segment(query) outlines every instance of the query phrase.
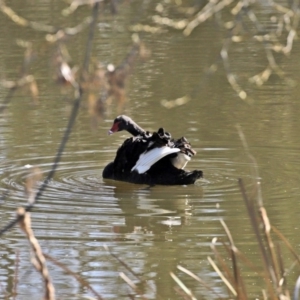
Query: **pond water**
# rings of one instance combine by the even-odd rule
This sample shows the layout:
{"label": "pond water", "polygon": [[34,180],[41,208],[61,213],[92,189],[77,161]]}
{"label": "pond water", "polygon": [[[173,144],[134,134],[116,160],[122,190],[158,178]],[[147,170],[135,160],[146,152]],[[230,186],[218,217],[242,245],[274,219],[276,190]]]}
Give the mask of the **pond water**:
{"label": "pond water", "polygon": [[[174,271],[199,299],[210,299],[214,296],[192,278],[176,269],[179,264],[201,277],[221,295],[227,295],[226,288],[207,261],[207,256],[213,256],[210,244],[214,236],[227,240],[219,219],[223,217],[237,245],[255,262],[259,263],[258,250],[238,184],[238,178],[244,179],[248,188],[253,181],[253,166],[240,140],[236,124],[240,125],[248,143],[250,153],[255,157],[262,184],[263,199],[272,223],[278,227],[298,253],[300,243],[299,226],[300,118],[299,87],[298,82],[300,63],[297,54],[300,50],[297,40],[289,57],[277,56],[278,62],[285,72],[285,80],[273,74],[266,84],[258,88],[247,80],[264,69],[268,63],[260,43],[249,40],[233,45],[229,53],[232,70],[248,93],[252,101],[242,101],[228,83],[222,62],[218,58],[225,35],[215,18],[203,24],[187,37],[180,31],[167,28],[158,34],[142,33],[141,38],[152,55],[136,63],[126,85],[126,103],[121,112],[131,117],[144,128],[153,132],[162,126],[176,137],[186,136],[198,154],[188,163],[188,169],[202,169],[205,177],[190,186],[144,186],[102,179],[102,170],[114,158],[116,150],[129,135],[124,131],[108,137],[107,132],[116,116],[121,113],[114,99],[103,118],[94,127],[88,113],[87,99],[83,100],[76,122],[56,173],[31,214],[33,230],[43,250],[81,276],[105,299],[121,299],[133,292],[119,276],[122,271],[135,281],[134,276],[117,260],[105,250],[105,245],[142,278],[148,280],[144,292],[146,299],[183,299],[174,289],[176,284],[169,274]],[[2,14],[0,19],[1,63],[1,78],[12,81],[17,78],[23,58],[24,49],[16,45],[16,39],[30,40],[39,51],[30,71],[36,78],[39,90],[39,100],[36,104],[26,89],[16,91],[0,119],[0,190],[3,195],[0,200],[1,228],[14,218],[16,209],[26,204],[25,183],[29,165],[39,166],[45,177],[50,170],[72,109],[72,89],[59,86],[53,79],[51,56],[55,50],[45,42],[45,33],[28,28],[19,27]],[[17,226],[2,235],[0,241],[0,299],[42,299],[43,285],[40,276],[30,263],[29,246],[23,234]],[[137,23],[150,24],[157,2],[145,1],[124,2],[119,5],[117,16],[107,12],[100,15],[96,29],[92,59],[118,65],[126,56],[132,44],[129,26]],[[46,1],[42,3],[14,1],[11,7],[20,15],[31,20],[64,27],[74,26],[89,14],[90,8],[84,6],[66,19],[60,13],[67,5],[58,1]],[[58,299],[82,299],[93,295],[61,269],[50,263],[48,265]],[[82,65],[88,28],[66,42],[74,65]],[[169,109],[161,104],[163,100],[174,100],[190,94],[190,102]],[[17,297],[11,295],[17,259],[18,263]],[[256,274],[245,267],[245,275],[254,286],[258,284]],[[219,66],[215,73],[206,72],[214,62]],[[9,91],[1,86],[0,95],[2,102]],[[287,268],[293,261],[287,254],[285,263]],[[265,21],[269,19],[269,8],[265,7]],[[299,272],[292,270],[291,284]],[[260,297],[256,292],[261,290],[253,288],[253,296]],[[178,17],[177,13],[171,10],[169,16]]]}

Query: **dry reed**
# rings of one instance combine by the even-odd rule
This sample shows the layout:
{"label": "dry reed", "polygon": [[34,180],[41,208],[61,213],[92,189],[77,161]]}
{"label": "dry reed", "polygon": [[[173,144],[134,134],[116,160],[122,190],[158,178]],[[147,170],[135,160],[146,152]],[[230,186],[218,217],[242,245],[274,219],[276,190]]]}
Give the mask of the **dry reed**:
{"label": "dry reed", "polygon": [[53,285],[46,265],[46,261],[39,244],[37,239],[35,237],[31,225],[30,213],[26,212],[24,208],[20,207],[22,208],[18,208],[17,213],[20,227],[25,234],[30,244],[33,251],[32,263],[36,269],[36,270],[40,272],[44,281],[45,291],[44,300],[55,300],[55,290]]}

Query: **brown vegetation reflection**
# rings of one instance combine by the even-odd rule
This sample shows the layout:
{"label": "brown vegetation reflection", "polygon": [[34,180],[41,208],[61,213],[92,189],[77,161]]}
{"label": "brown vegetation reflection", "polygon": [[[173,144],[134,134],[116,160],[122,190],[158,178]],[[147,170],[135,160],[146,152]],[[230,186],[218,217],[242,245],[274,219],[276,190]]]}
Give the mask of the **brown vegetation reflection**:
{"label": "brown vegetation reflection", "polygon": [[[264,50],[267,63],[261,72],[253,76],[249,76],[248,80],[258,86],[260,86],[267,82],[272,74],[277,75],[284,82],[288,85],[294,85],[294,81],[288,78],[283,70],[277,62],[276,57],[276,53],[287,56],[290,55],[296,38],[299,24],[298,1],[291,1],[288,8],[282,4],[275,1],[268,1],[266,5],[269,5],[269,11],[271,26],[264,26],[260,16],[261,4],[257,1],[217,0],[204,3],[200,2],[194,6],[186,6],[185,1],[176,1],[176,5],[164,3],[157,3],[156,8],[157,14],[152,16],[153,23],[160,26],[156,30],[162,30],[165,28],[171,28],[182,31],[183,35],[187,37],[191,35],[195,29],[205,22],[212,18],[216,19],[220,28],[224,32],[223,39],[223,45],[220,51],[220,55],[228,82],[239,97],[249,103],[253,101],[243,87],[239,84],[237,75],[232,72],[230,60],[230,51],[235,43],[240,43],[244,41],[249,41],[252,43],[259,43]],[[161,104],[168,108],[184,104],[189,97],[188,95],[183,98],[185,101],[163,101]],[[140,24],[131,29],[138,31],[144,31],[149,32],[149,26],[144,26]],[[208,68],[208,74],[216,72],[218,68],[218,60]],[[175,20],[168,17],[170,11],[175,9],[179,17]]]}
{"label": "brown vegetation reflection", "polygon": [[137,35],[133,35],[133,46],[125,58],[117,67],[112,64],[104,65],[99,61],[94,68],[94,70],[85,83],[86,87],[88,87],[88,111],[92,118],[92,123],[94,126],[103,118],[105,113],[114,100],[116,101],[117,110],[119,114],[123,111],[126,100],[126,82],[133,69],[134,65],[139,58],[144,59],[148,57],[150,52],[140,40]]}

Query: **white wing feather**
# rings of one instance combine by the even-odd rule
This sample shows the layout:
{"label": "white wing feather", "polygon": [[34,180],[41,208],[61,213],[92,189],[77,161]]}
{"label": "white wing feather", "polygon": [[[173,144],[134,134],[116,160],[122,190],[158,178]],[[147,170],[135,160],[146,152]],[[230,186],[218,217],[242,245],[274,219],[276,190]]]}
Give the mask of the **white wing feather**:
{"label": "white wing feather", "polygon": [[151,150],[140,155],[139,159],[136,164],[131,170],[132,171],[136,170],[139,174],[145,173],[149,168],[159,160],[164,157],[170,154],[175,153],[180,151],[180,149],[178,148],[172,148],[165,146],[166,147],[155,148]]}

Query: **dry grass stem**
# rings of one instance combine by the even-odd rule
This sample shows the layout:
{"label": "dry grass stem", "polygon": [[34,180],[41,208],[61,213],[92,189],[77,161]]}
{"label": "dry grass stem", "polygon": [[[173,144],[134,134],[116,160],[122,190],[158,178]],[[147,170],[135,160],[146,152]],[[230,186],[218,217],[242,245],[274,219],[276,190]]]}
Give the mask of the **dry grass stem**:
{"label": "dry grass stem", "polygon": [[226,73],[227,79],[229,83],[232,87],[233,89],[238,95],[242,100],[246,100],[247,96],[247,93],[240,87],[235,78],[235,77],[231,71],[230,66],[228,55],[228,51],[231,41],[232,41],[231,38],[228,38],[224,40],[223,47],[220,53],[221,57],[223,61],[224,68]]}
{"label": "dry grass stem", "polygon": [[234,0],[222,0],[220,1],[216,0],[212,0],[214,1],[209,1],[203,8],[195,17],[193,20],[188,23],[183,33],[185,36],[189,36],[195,28],[215,14],[222,10],[225,7],[230,5],[233,1]]}
{"label": "dry grass stem", "polygon": [[163,106],[169,109],[172,108],[183,105],[191,101],[191,97],[189,95],[185,95],[184,97],[178,98],[174,100],[162,100],[161,102],[162,106]]}
{"label": "dry grass stem", "polygon": [[9,18],[15,23],[21,26],[25,26],[24,27],[29,25],[29,21],[21,17],[16,13],[8,6],[6,5],[4,0],[0,0],[0,10]]}
{"label": "dry grass stem", "polygon": [[[257,203],[259,207],[263,206],[263,201],[261,187],[261,179],[259,175],[258,166],[258,165],[254,156],[250,153],[248,145],[245,137],[240,125],[237,124],[236,127],[241,141],[244,148],[245,152],[248,157],[250,162],[251,162],[251,170],[250,170],[252,175],[255,180],[254,185],[254,192],[256,196]],[[242,194],[244,198],[246,194],[246,193],[244,189],[243,189]]]}
{"label": "dry grass stem", "polygon": [[207,285],[205,281],[204,281],[192,272],[183,267],[179,265],[176,267],[181,271],[185,273],[197,281],[201,284],[208,290],[212,293],[218,298],[216,299],[222,299],[222,296],[216,293],[211,287]]}
{"label": "dry grass stem", "polygon": [[119,275],[132,289],[136,291],[137,290],[137,286],[134,283],[125,273],[121,272],[120,271]]}
{"label": "dry grass stem", "polygon": [[272,263],[272,267],[274,271],[276,277],[276,281],[278,284],[281,277],[280,274],[279,267],[276,255],[275,250],[274,244],[271,237],[271,227],[268,216],[267,215],[266,209],[264,207],[260,207],[260,209],[259,209],[262,219],[264,226],[264,230],[266,241],[268,248],[269,253],[270,255],[270,259]]}
{"label": "dry grass stem", "polygon": [[180,30],[184,29],[188,23],[188,20],[184,19],[183,19],[176,21],[172,19],[166,17],[162,17],[158,15],[154,15],[152,18],[153,22],[154,22],[157,24],[167,26],[175,29]]}
{"label": "dry grass stem", "polygon": [[46,34],[45,38],[47,42],[51,43],[55,43],[64,40],[70,36],[73,36],[77,34],[83,30],[92,23],[93,19],[91,16],[89,16],[85,18],[84,17],[83,21],[74,27],[69,27],[55,31],[52,32],[54,33],[50,33]]}
{"label": "dry grass stem", "polygon": [[25,191],[28,199],[28,203],[32,204],[33,202],[34,204],[36,193],[36,188],[37,182],[41,180],[42,174],[40,169],[36,167],[31,167],[31,168],[28,175],[27,176],[25,186]]}
{"label": "dry grass stem", "polygon": [[121,272],[120,271],[119,275],[135,292],[135,293],[139,295],[141,299],[147,300],[144,296],[142,292],[140,291],[138,287],[125,273]]}
{"label": "dry grass stem", "polygon": [[19,223],[20,227],[26,235],[29,241],[34,254],[33,259],[32,257],[32,262],[35,267],[41,274],[43,278],[45,287],[45,291],[44,300],[55,300],[55,290],[53,285],[46,265],[46,261],[39,244],[37,240],[34,235],[31,225],[30,213],[26,212],[24,208],[18,208],[17,213],[19,219]]}
{"label": "dry grass stem", "polygon": [[299,256],[289,242],[284,236],[276,227],[272,226],[271,227],[272,229],[277,236],[283,241],[286,246],[290,251],[295,258],[298,263],[299,267],[300,265],[300,258]]}
{"label": "dry grass stem", "polygon": [[294,292],[293,300],[299,300],[300,290],[300,275],[297,280],[295,285]]}
{"label": "dry grass stem", "polygon": [[189,299],[193,300],[197,300],[190,289],[188,289],[182,281],[172,272],[170,272],[170,274],[173,279],[184,292],[185,292]]}
{"label": "dry grass stem", "polygon": [[237,249],[234,244],[234,242],[231,234],[224,220],[220,219],[220,221],[225,231],[229,241],[230,245],[230,254],[232,263],[232,267],[234,274],[234,287],[238,294],[238,299],[246,299],[246,293],[244,284],[238,266],[237,259],[236,255]]}
{"label": "dry grass stem", "polygon": [[76,11],[78,7],[85,5],[92,5],[96,3],[103,2],[103,0],[72,0],[70,6],[66,8],[62,11],[62,15],[65,16],[67,16],[75,12]]}
{"label": "dry grass stem", "polygon": [[[253,262],[248,259],[240,250],[236,248],[235,253],[236,251],[236,254],[247,267],[256,273],[260,275],[259,276],[263,277],[264,275],[261,271],[261,270],[256,267]],[[223,247],[228,251],[229,255],[230,253],[227,249],[228,247],[226,248],[227,245],[223,242]]]}
{"label": "dry grass stem", "polygon": [[24,18],[19,15],[12,9],[8,6],[6,5],[4,0],[0,0],[0,10],[9,18],[15,23],[20,26],[25,27],[30,27],[33,29],[40,31],[53,32],[55,29],[55,27],[32,21],[30,21]]}
{"label": "dry grass stem", "polygon": [[238,295],[235,289],[234,288],[223,274],[212,259],[209,257],[207,257],[208,260],[211,265],[216,272],[222,280],[224,283],[235,297]]}
{"label": "dry grass stem", "polygon": [[[247,210],[259,247],[265,271],[264,279],[267,285],[267,295],[273,299],[290,299],[288,290],[284,288],[286,279],[285,278],[283,263],[281,256],[281,251],[279,245],[275,248],[271,235],[271,229],[283,240],[288,248],[299,262],[299,257],[289,243],[279,231],[275,231],[271,225],[265,208],[264,208],[261,195],[260,185],[255,179],[255,183],[257,194],[252,197],[247,195],[243,181],[239,178],[239,183],[241,191]],[[257,164],[253,156],[250,154],[246,140],[240,127],[237,128],[242,142],[248,156],[253,163],[254,174],[257,175],[253,178],[258,178],[258,169]],[[263,226],[263,235],[260,233],[261,229],[260,222]],[[259,213],[259,218],[257,217],[257,213]],[[255,206],[255,198],[257,204]]]}
{"label": "dry grass stem", "polygon": [[[215,257],[215,258],[218,262],[224,274],[225,273],[227,275],[225,276],[230,283],[234,285],[234,276],[231,269],[226,263],[224,258],[219,252],[214,242],[212,242],[211,245],[211,249],[213,250]],[[224,243],[223,242],[223,246],[229,256],[231,255],[231,252],[229,246]]]}
{"label": "dry grass stem", "polygon": [[253,230],[255,234],[259,247],[263,263],[265,273],[264,278],[265,276],[265,281],[267,284],[269,296],[275,297],[274,291],[270,283],[269,277],[274,285],[274,282],[276,285],[276,278],[273,267],[272,267],[268,253],[266,250],[262,237],[261,238],[259,223],[257,219],[256,210],[254,203],[249,199],[245,189],[243,181],[239,178],[239,184],[244,201],[246,205],[247,210]]}
{"label": "dry grass stem", "polygon": [[282,256],[281,248],[279,243],[276,243],[276,256],[278,264],[279,269],[280,281],[280,285],[284,287],[286,290],[286,275],[283,261]]}

